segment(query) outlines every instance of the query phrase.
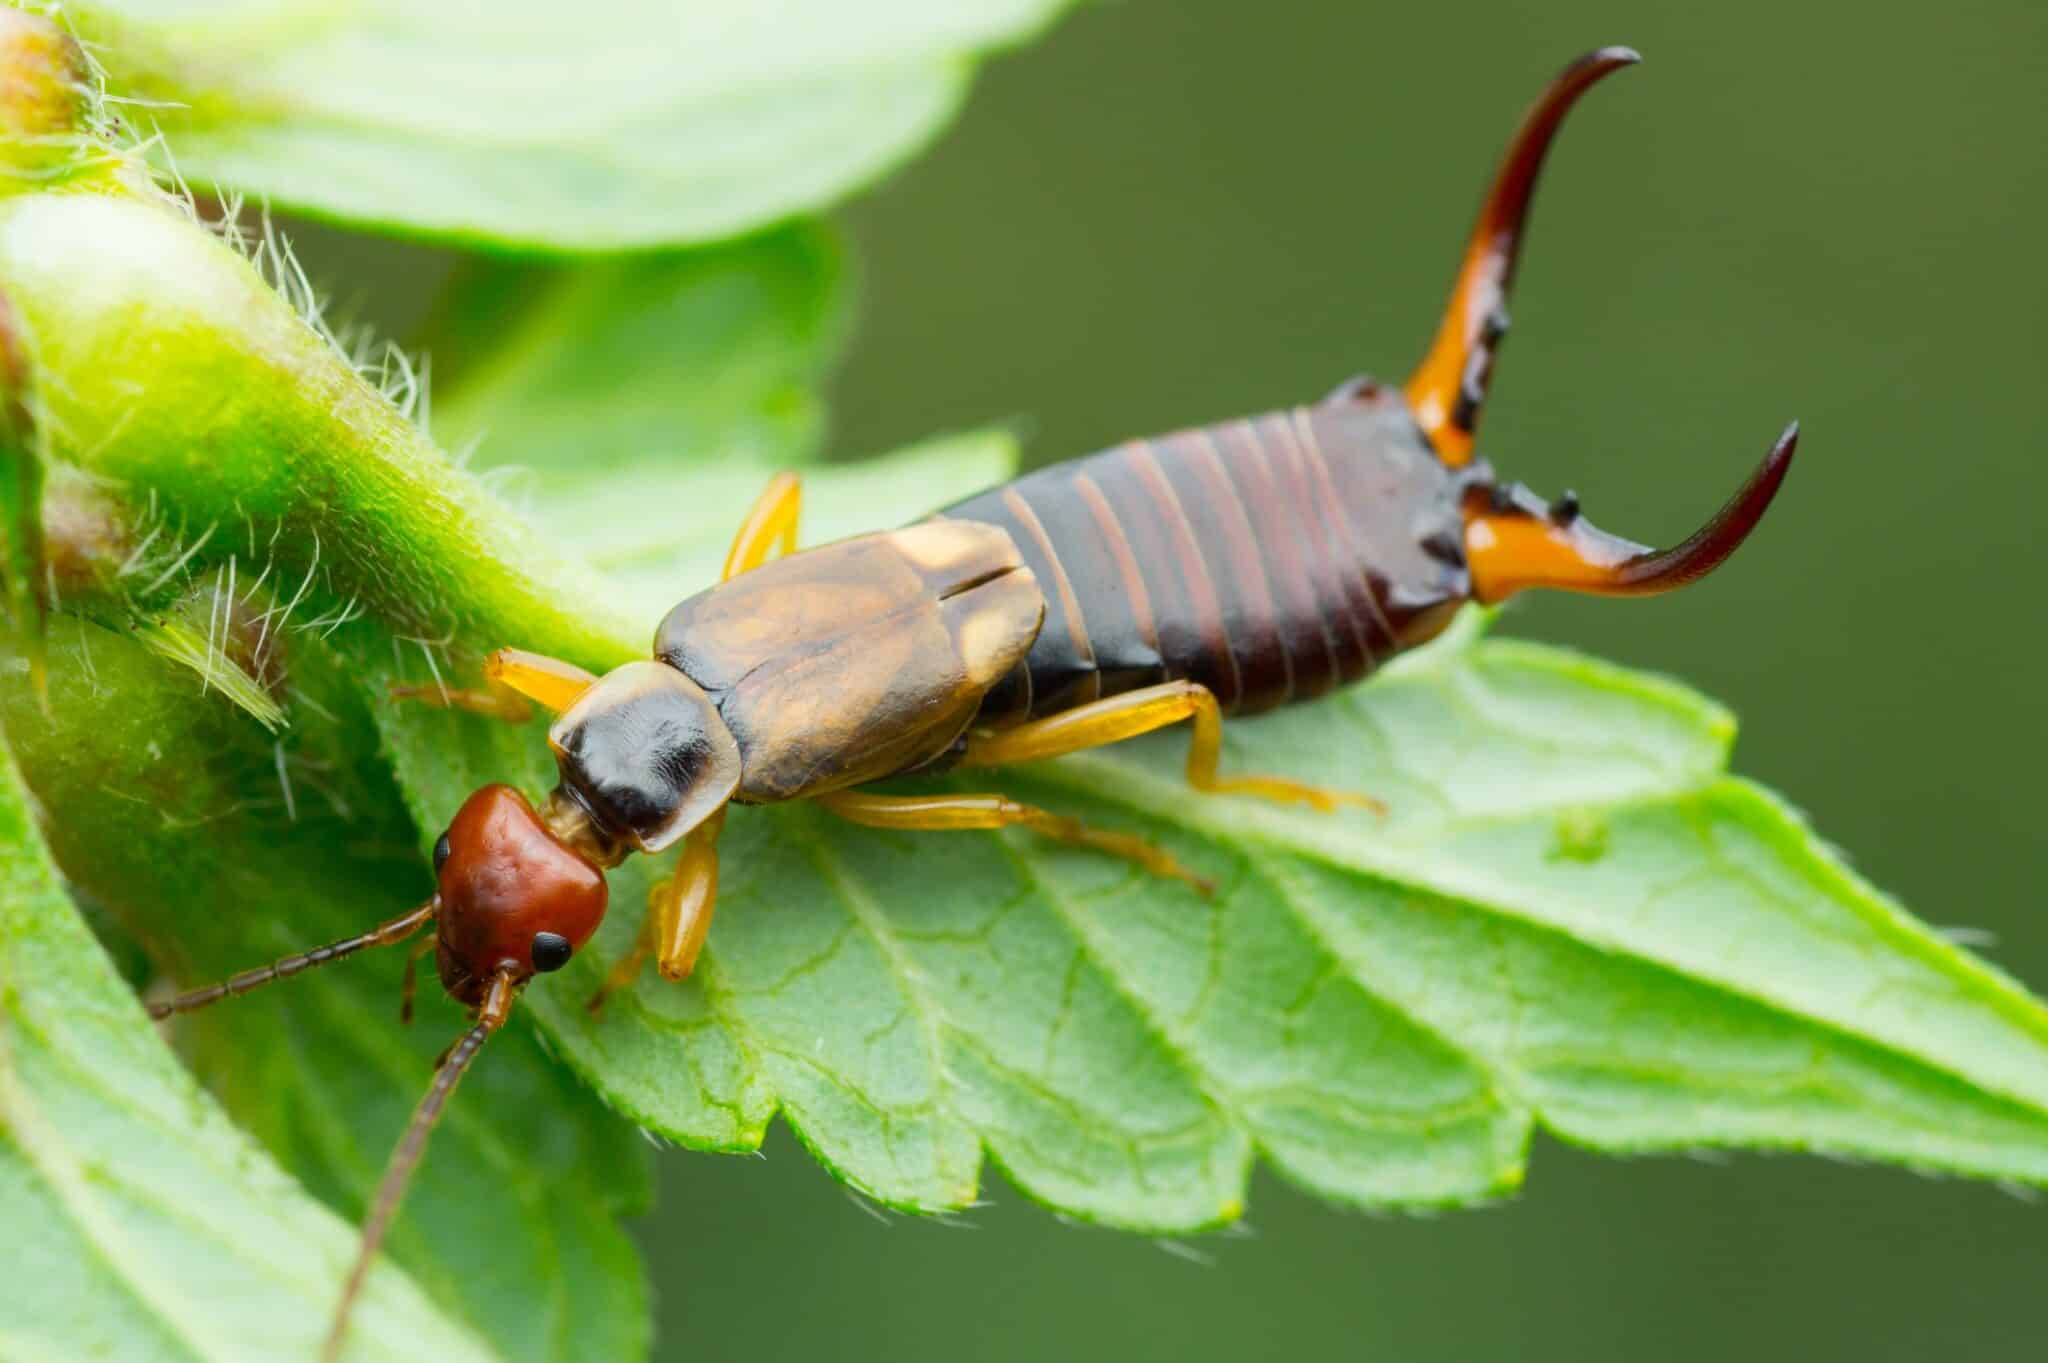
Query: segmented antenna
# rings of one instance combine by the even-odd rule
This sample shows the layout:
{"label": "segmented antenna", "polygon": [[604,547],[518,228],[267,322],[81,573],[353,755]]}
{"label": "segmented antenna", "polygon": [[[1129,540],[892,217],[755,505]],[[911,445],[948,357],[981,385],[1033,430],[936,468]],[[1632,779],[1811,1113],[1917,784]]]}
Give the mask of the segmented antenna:
{"label": "segmented antenna", "polygon": [[508,1016],[518,988],[510,971],[494,976],[475,1025],[458,1040],[444,1058],[429,1089],[423,1097],[384,1172],[364,1224],[357,1255],[338,1302],[322,1354],[323,1363],[338,1363],[352,1312],[370,1266],[402,1202],[407,1186],[423,1155],[430,1134],[470,1062]]}
{"label": "segmented antenna", "polygon": [[350,955],[367,948],[392,944],[407,938],[433,920],[440,904],[435,898],[396,919],[392,919],[362,934],[286,957],[268,965],[240,973],[214,985],[180,994],[169,1000],[149,1005],[148,1012],[152,1020],[162,1020],[174,1014],[191,1011]]}

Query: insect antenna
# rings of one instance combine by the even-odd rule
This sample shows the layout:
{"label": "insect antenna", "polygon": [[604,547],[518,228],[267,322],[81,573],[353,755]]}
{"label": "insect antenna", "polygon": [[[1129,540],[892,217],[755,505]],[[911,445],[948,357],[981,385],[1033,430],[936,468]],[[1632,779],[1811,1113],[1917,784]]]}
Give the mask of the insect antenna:
{"label": "insect antenna", "polygon": [[352,1312],[369,1268],[399,1208],[411,1178],[423,1156],[429,1136],[471,1060],[508,1017],[519,988],[509,971],[494,976],[474,1025],[458,1039],[442,1059],[434,1079],[416,1109],[382,1176],[363,1226],[358,1252],[342,1291],[322,1353],[322,1363],[338,1363]]}
{"label": "insect antenna", "polygon": [[1486,395],[1495,355],[1509,325],[1505,308],[1535,184],[1554,135],[1576,100],[1605,76],[1642,59],[1627,47],[1606,47],[1578,59],[1556,77],[1526,115],[1496,173],[1467,246],[1448,307],[1430,350],[1404,388],[1417,420],[1444,462],[1454,465],[1469,463],[1480,408]]}
{"label": "insect antenna", "polygon": [[271,964],[234,975],[225,981],[149,1005],[148,1012],[153,1021],[206,1006],[222,999],[247,993],[261,986],[340,959],[367,948],[401,942],[432,921],[439,909],[438,897],[367,932],[277,960]]}

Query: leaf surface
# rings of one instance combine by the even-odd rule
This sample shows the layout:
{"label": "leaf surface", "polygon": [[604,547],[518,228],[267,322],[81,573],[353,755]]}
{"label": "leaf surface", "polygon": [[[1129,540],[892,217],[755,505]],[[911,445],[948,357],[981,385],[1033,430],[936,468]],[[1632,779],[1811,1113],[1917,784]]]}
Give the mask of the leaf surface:
{"label": "leaf surface", "polygon": [[631,484],[630,471],[664,467],[694,472],[740,462],[759,467],[808,457],[824,426],[817,389],[846,325],[846,265],[838,239],[816,223],[800,223],[718,248],[643,254],[596,262],[560,264],[486,258],[471,261],[439,307],[425,345],[455,384],[436,395],[434,433],[446,447],[466,451],[471,468],[518,471],[492,480],[516,500],[534,489],[549,495],[602,482]]}
{"label": "leaf surface", "polygon": [[[631,998],[637,1034],[574,1007],[603,965],[588,958],[534,1005],[615,1102],[655,1128],[707,1147],[748,1146],[780,1109],[824,1161],[883,1202],[931,1210],[968,1200],[984,1147],[1032,1194],[1068,1212],[1146,1229],[1183,1230],[1234,1216],[1254,1150],[1317,1192],[1366,1205],[1475,1201],[1519,1183],[1533,1125],[1612,1151],[1728,1144],[1821,1149],[2036,1181],[2048,1175],[2048,1013],[2002,978],[1927,932],[1853,876],[1777,799],[1726,774],[1733,719],[1689,690],[1553,650],[1483,640],[1477,617],[1436,648],[1321,704],[1231,727],[1233,763],[1380,793],[1397,808],[1386,824],[1189,795],[1177,774],[1184,738],[1172,735],[976,783],[1158,838],[1225,887],[1214,902],[1026,835],[890,835],[849,827],[809,810],[738,810],[724,839],[721,915],[700,977],[681,989],[649,978]],[[736,385],[711,385],[729,423],[623,476],[570,481],[533,512],[651,611],[712,579],[762,468],[746,457],[769,384],[747,379],[800,366],[726,306],[747,291],[699,266],[675,296],[627,288],[556,333],[545,305],[514,336],[519,378],[456,391],[466,421],[545,430],[564,390],[605,411],[632,409],[632,368],[599,363],[647,312],[696,317],[736,352]],[[553,775],[528,733],[491,732],[451,716],[379,712],[422,823],[498,771],[544,787]],[[943,480],[946,447],[861,468],[806,472],[806,541],[902,522],[969,489]],[[796,337],[818,335],[809,313],[763,295],[754,315]],[[668,345],[641,348],[639,373],[683,373],[689,325]],[[619,872],[617,902],[637,909],[646,867]],[[608,926],[607,951],[624,950],[636,913]],[[620,428],[598,447],[636,443]]]}
{"label": "leaf surface", "polygon": [[[1186,792],[1173,736],[969,783],[1154,838],[1221,886],[1215,899],[1025,835],[878,835],[805,808],[735,812],[724,837],[719,918],[699,976],[680,988],[649,979],[600,1024],[575,1005],[632,931],[628,913],[533,1006],[614,1103],[656,1129],[704,1147],[750,1146],[779,1109],[825,1163],[878,1201],[932,1211],[970,1202],[983,1147],[1030,1195],[1068,1213],[1152,1232],[1194,1229],[1235,1217],[1254,1150],[1310,1190],[1358,1205],[1438,1205],[1483,1200],[1521,1182],[1532,1126],[1615,1153],[1725,1145],[1814,1150],[2032,1183],[2048,1181],[2048,1016],[2013,983],[1929,932],[1847,871],[1779,800],[1723,772],[1731,722],[1691,692],[1555,650],[1479,639],[1476,623],[1362,688],[1299,711],[1232,725],[1225,765],[1376,791],[1396,815],[1319,816]],[[437,808],[471,777],[431,777],[400,759],[401,780]],[[424,732],[390,730],[399,752],[437,746]],[[618,903],[634,904],[641,879],[622,872]],[[512,765],[501,749],[471,775]]]}
{"label": "leaf surface", "polygon": [[[60,618],[51,647],[52,709],[46,717],[20,688],[7,688],[0,715],[40,801],[55,812],[51,840],[69,872],[187,988],[346,935],[403,912],[431,890],[402,802],[376,759],[377,740],[355,688],[314,636],[278,627],[268,674],[290,680],[290,725],[279,739],[131,637]],[[387,1249],[440,1309],[467,1324],[463,1356],[544,1363],[645,1357],[648,1343],[645,1278],[619,1218],[645,1210],[650,1194],[646,1145],[544,1052],[528,1027],[514,1026],[496,1037],[467,1078],[437,1133]],[[174,1034],[230,1116],[328,1205],[356,1221],[440,1053],[467,1023],[441,995],[427,959],[419,1020],[408,1029],[396,1017],[405,947],[367,955],[180,1019]],[[340,1250],[301,1268],[305,1330],[322,1328],[353,1248],[348,1226],[329,1217]],[[226,1335],[207,1360],[281,1356]],[[432,1356],[393,1348],[366,1331],[353,1358]],[[54,1127],[71,1138],[81,1118],[67,1113]],[[0,1256],[20,1241],[0,1231]]]}
{"label": "leaf surface", "polygon": [[[824,424],[817,390],[845,326],[844,269],[837,243],[816,224],[802,224],[729,246],[574,266],[492,261],[471,271],[444,306],[431,344],[458,364],[456,384],[436,405],[435,430],[505,501],[605,574],[613,602],[651,630],[676,599],[713,582],[745,510],[775,472],[810,463]],[[940,439],[857,465],[810,465],[804,471],[807,534],[820,542],[907,521],[1012,473],[1015,444],[997,432]]]}
{"label": "leaf surface", "polygon": [[[355,1243],[351,1228],[313,1201],[222,1113],[154,1035],[135,999],[78,917],[58,880],[11,756],[0,746],[0,1273],[11,1286],[0,1331],[0,1358],[212,1362],[312,1356]],[[352,1359],[447,1363],[496,1357],[474,1336],[440,1316],[417,1289],[393,1272],[374,1275],[360,1313]]]}
{"label": "leaf surface", "polygon": [[175,146],[177,169],[199,182],[256,193],[311,213],[493,246],[568,251],[607,251],[727,238],[829,203],[890,169],[928,141],[961,104],[979,54],[1026,39],[1057,15],[1060,0],[875,0],[857,5],[815,0],[769,5],[743,0],[602,0],[574,6],[525,0],[469,5],[370,0],[335,8],[229,0],[95,0],[63,8],[84,35],[98,43],[122,91],[165,104],[149,110]]}

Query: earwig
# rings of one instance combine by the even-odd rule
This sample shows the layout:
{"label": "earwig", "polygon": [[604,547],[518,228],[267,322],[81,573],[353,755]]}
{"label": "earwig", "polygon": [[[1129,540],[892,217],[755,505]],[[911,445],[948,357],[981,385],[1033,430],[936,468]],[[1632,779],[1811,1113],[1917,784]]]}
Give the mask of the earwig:
{"label": "earwig", "polygon": [[914,830],[1024,828],[1121,858],[1204,891],[1208,883],[1151,843],[992,794],[877,795],[859,788],[889,776],[1005,766],[1091,749],[1185,720],[1193,725],[1185,775],[1195,789],[1304,804],[1321,811],[1378,801],[1270,776],[1223,776],[1218,769],[1222,719],[1324,696],[1440,633],[1463,602],[1496,602],[1532,587],[1621,596],[1667,592],[1711,572],[1750,535],[1788,472],[1797,432],[1789,427],[1729,503],[1683,543],[1661,552],[1593,528],[1571,491],[1548,503],[1475,455],[1475,433],[1507,322],[1506,304],[1538,171],[1557,128],[1579,96],[1637,55],[1609,47],[1573,63],[1546,89],[1517,132],[1484,201],[1436,339],[1405,386],[1354,379],[1318,403],[1142,440],[1034,472],[903,528],[796,552],[800,488],[792,474],[771,481],[736,536],[720,583],[678,604],[659,625],[652,656],[600,676],[514,648],[490,655],[483,688],[395,687],[398,697],[523,720],[535,703],[557,714],[548,735],[561,781],[537,808],[508,785],[485,785],[463,804],[434,848],[435,894],[411,912],[368,931],[155,1006],[161,1019],[432,927],[440,981],[476,1020],[445,1056],[376,1191],[324,1351],[337,1359],[354,1301],[438,1116],[470,1063],[534,976],[559,970],[592,939],[607,909],[607,872],[633,854],[681,848],[674,872],[654,891],[635,946],[612,968],[592,1005],[639,976],[649,956],[668,980],[689,976],[710,926],[718,878],[717,840],[729,805],[807,800],[858,825]]}

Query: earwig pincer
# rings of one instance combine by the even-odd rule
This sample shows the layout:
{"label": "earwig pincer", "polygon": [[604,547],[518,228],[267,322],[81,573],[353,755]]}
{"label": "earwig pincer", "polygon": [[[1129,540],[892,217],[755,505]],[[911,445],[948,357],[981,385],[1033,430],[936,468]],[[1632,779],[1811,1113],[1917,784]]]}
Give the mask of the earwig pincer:
{"label": "earwig pincer", "polygon": [[599,677],[533,653],[504,648],[486,660],[484,688],[399,687],[401,697],[518,720],[536,704],[557,715],[548,733],[561,781],[537,807],[507,785],[484,786],[462,804],[434,849],[435,894],[412,912],[361,934],[157,1005],[160,1018],[434,927],[440,981],[476,1020],[448,1053],[384,1174],[327,1345],[336,1358],[351,1306],[440,1111],[469,1063],[533,977],[560,969],[592,939],[607,909],[607,871],[634,854],[680,853],[652,896],[635,946],[612,967],[598,996],[632,982],[650,957],[668,980],[688,977],[705,941],[717,892],[719,835],[729,806],[807,800],[850,822],[897,831],[1026,828],[1207,889],[1198,876],[1154,844],[991,793],[877,794],[861,788],[883,778],[1051,759],[1186,721],[1193,726],[1185,776],[1194,789],[1333,809],[1378,802],[1273,776],[1224,775],[1218,767],[1222,718],[1315,699],[1440,633],[1460,605],[1538,588],[1638,596],[1679,588],[1716,568],[1755,527],[1789,469],[1797,430],[1788,428],[1729,502],[1685,542],[1660,552],[1594,528],[1571,493],[1550,501],[1499,477],[1473,449],[1534,184],[1553,134],[1581,94],[1637,56],[1609,47],[1574,62],[1547,88],[1519,129],[1483,203],[1438,334],[1405,386],[1353,379],[1319,402],[1126,444],[1018,478],[905,527],[796,552],[800,485],[790,474],[774,478],[737,533],[719,583],[677,604],[658,627],[652,656]]}

